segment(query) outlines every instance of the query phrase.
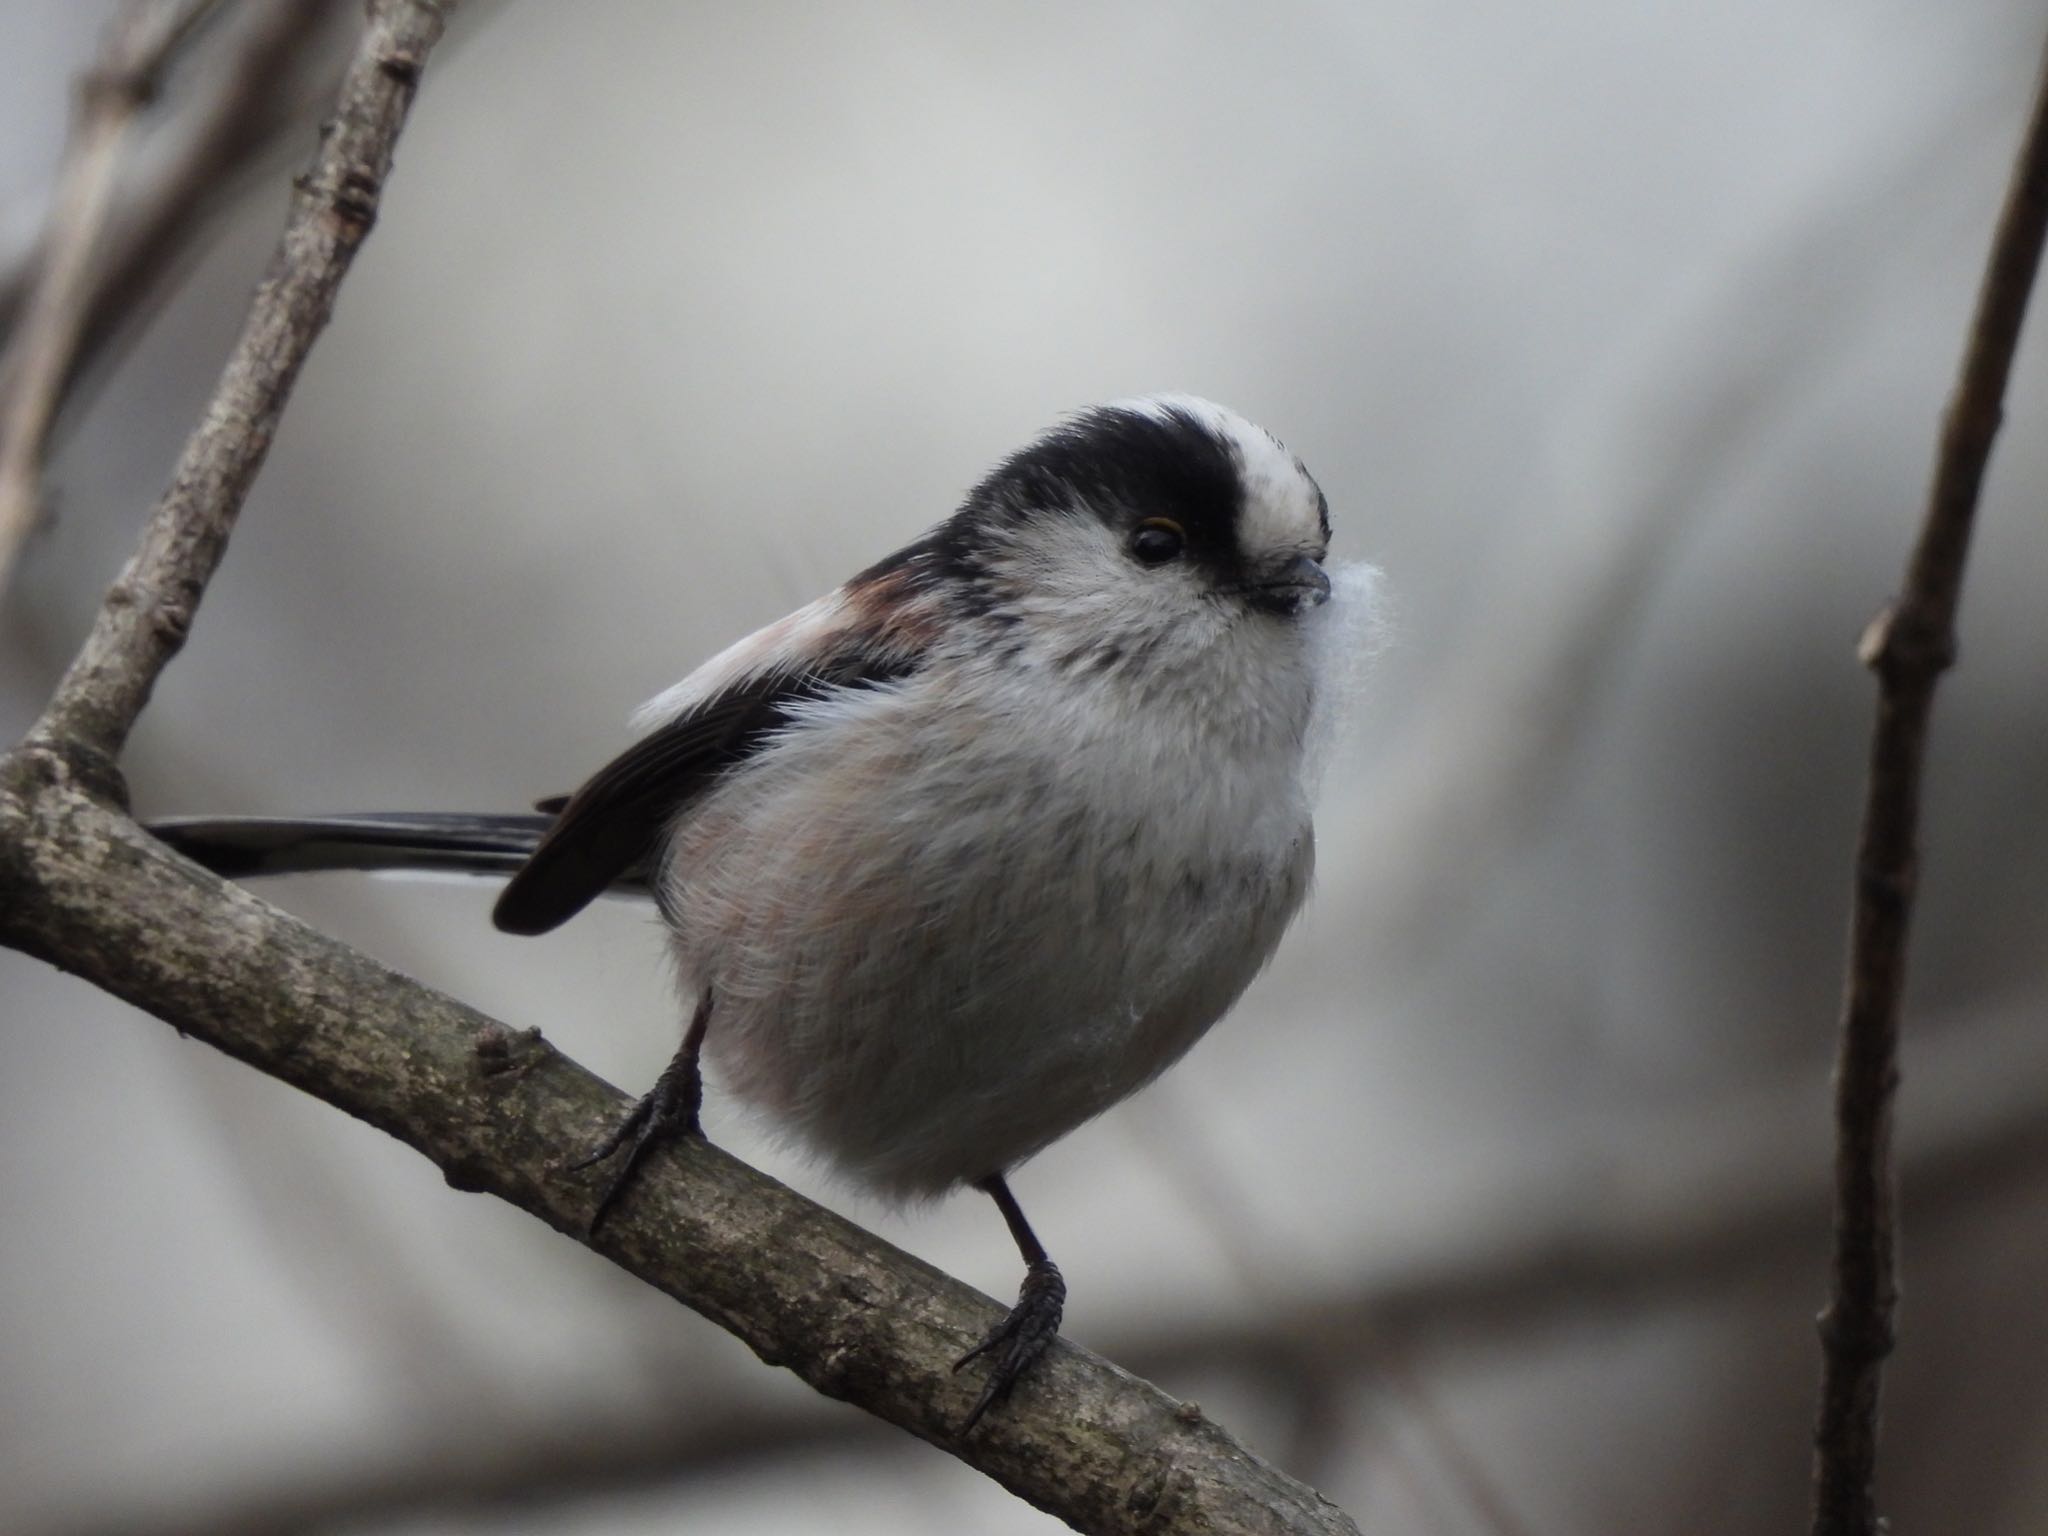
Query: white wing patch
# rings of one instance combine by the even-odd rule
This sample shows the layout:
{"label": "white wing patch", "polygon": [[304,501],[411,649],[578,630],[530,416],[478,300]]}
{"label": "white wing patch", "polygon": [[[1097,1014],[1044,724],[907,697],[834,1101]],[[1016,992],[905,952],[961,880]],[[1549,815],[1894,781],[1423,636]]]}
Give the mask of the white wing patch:
{"label": "white wing patch", "polygon": [[774,670],[800,671],[818,664],[841,648],[839,643],[856,622],[843,586],[735,642],[700,665],[684,679],[639,707],[631,718],[634,728],[645,731],[670,723],[749,679]]}

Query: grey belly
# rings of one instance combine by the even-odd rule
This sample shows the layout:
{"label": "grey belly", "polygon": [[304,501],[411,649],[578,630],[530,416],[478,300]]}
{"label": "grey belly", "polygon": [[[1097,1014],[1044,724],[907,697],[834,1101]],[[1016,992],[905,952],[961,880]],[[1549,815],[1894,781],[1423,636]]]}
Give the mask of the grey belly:
{"label": "grey belly", "polygon": [[707,1048],[720,1079],[800,1142],[857,1180],[893,1197],[918,1197],[1008,1168],[1143,1085],[1178,1057],[1229,1008],[1264,963],[1305,893],[1313,850],[1305,825],[1291,846],[1192,865],[1130,827],[1090,834],[1087,857],[1053,840],[994,849],[972,845],[970,816],[923,828],[852,828],[860,817],[822,819],[794,833],[787,818],[772,818],[775,837],[746,837],[733,822],[681,841],[672,909],[684,979],[714,991]]}

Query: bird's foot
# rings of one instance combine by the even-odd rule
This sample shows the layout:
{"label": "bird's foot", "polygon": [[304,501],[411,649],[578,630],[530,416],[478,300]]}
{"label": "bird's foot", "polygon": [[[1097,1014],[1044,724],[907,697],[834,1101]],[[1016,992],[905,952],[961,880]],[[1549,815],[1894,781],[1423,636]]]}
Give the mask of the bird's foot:
{"label": "bird's foot", "polygon": [[1043,1258],[1029,1264],[1016,1306],[980,1343],[959,1358],[952,1367],[956,1372],[983,1355],[991,1356],[989,1376],[982,1393],[958,1432],[963,1436],[970,1433],[990,1407],[1007,1397],[1014,1384],[1044,1352],[1057,1334],[1063,1316],[1066,1286],[1057,1265]]}
{"label": "bird's foot", "polygon": [[694,1061],[685,1062],[679,1058],[664,1071],[652,1090],[641,1098],[601,1144],[580,1160],[566,1165],[564,1171],[575,1172],[596,1166],[624,1150],[591,1215],[588,1230],[593,1236],[646,1154],[654,1148],[680,1136],[702,1137],[700,1118],[703,1092],[702,1079]]}

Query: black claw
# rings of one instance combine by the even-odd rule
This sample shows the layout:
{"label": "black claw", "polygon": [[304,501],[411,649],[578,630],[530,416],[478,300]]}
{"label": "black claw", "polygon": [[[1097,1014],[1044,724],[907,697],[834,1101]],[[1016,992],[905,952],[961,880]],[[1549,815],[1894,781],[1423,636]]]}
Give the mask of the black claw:
{"label": "black claw", "polygon": [[1016,1306],[983,1340],[953,1363],[956,1372],[985,1354],[993,1358],[987,1383],[959,1431],[961,1437],[971,1432],[991,1406],[1007,1397],[1014,1384],[1044,1352],[1057,1334],[1063,1315],[1066,1287],[1058,1267],[1047,1258],[1029,1264]]}
{"label": "black claw", "polygon": [[568,1172],[581,1171],[602,1162],[624,1149],[625,1154],[602,1191],[586,1229],[593,1236],[649,1150],[680,1136],[701,1136],[702,1080],[692,1063],[677,1061],[665,1070],[655,1085],[591,1153],[564,1168]]}

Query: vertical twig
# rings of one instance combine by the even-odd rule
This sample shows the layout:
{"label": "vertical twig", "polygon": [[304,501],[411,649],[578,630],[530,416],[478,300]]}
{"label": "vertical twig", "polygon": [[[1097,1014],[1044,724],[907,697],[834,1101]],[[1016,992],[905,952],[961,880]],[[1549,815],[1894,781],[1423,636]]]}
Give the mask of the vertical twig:
{"label": "vertical twig", "polygon": [[295,182],[297,198],[279,247],[201,423],[187,442],[169,488],[155,509],[137,552],[107,595],[91,632],[36,729],[36,734],[116,758],[164,666],[181,649],[201,593],[223,554],[230,531],[267,452],[301,366],[327,321],[353,256],[373,225],[395,143],[414,95],[425,57],[444,29],[447,0],[373,0],[370,23],[343,80],[341,96],[311,170]]}
{"label": "vertical twig", "polygon": [[1898,1032],[1911,908],[1917,880],[1917,826],[1926,733],[1935,685],[1955,655],[1955,619],[1974,516],[2021,325],[2048,229],[2048,74],[2044,72],[1995,236],[1954,395],[1946,413],[1926,512],[1900,595],[1877,616],[1863,637],[1858,656],[1878,677],[1879,697],[1856,861],[1851,939],[1835,1088],[1837,1150],[1831,1299],[1819,1320],[1824,1370],[1816,1433],[1813,1509],[1814,1536],[1876,1536],[1875,1466],[1881,1369],[1892,1346],[1896,1285],[1891,1129]]}
{"label": "vertical twig", "polygon": [[43,447],[90,308],[92,264],[120,164],[122,147],[135,116],[155,96],[162,74],[179,46],[221,0],[128,0],[109,26],[95,63],[79,82],[74,124],[57,185],[40,264],[17,334],[0,375],[10,381],[4,417],[0,417],[0,594],[4,594],[18,550],[40,517]]}

